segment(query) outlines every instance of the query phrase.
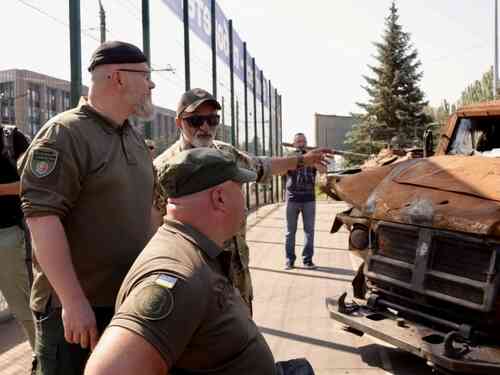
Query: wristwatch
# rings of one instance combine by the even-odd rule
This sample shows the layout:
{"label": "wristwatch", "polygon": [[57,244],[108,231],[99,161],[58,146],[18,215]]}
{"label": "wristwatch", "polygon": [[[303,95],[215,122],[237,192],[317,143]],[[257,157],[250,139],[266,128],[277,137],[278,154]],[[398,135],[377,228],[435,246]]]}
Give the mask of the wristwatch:
{"label": "wristwatch", "polygon": [[304,162],[304,158],[302,154],[298,154],[297,157],[297,162],[296,169],[299,169],[304,167],[305,166]]}

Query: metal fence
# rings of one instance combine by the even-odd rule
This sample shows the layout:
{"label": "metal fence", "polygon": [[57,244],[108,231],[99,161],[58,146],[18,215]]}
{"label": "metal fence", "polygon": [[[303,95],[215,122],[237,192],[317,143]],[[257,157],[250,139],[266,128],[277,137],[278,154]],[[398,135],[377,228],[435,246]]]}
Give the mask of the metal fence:
{"label": "metal fence", "polygon": [[[80,95],[86,93],[85,83],[90,81],[90,75],[86,68],[92,53],[103,40],[123,40],[142,47],[155,71],[151,76],[156,85],[153,91],[153,99],[157,108],[155,119],[151,122],[135,124],[145,137],[156,140],[160,152],[180,137],[175,124],[175,106],[182,93],[188,88],[201,87],[213,93],[222,105],[218,138],[250,153],[271,156],[282,155],[282,95],[260,65],[258,56],[253,55],[252,48],[237,31],[237,22],[227,18],[216,0],[54,0],[49,2],[41,0],[20,0],[2,5],[9,17],[0,26],[4,32],[3,49],[16,51],[5,55],[0,62],[0,114],[4,123],[14,123],[33,136],[45,121],[57,112],[77,104]],[[270,185],[247,188],[250,207],[280,200],[282,188],[281,179],[275,178]],[[30,25],[30,33],[10,33],[17,28],[14,22],[9,26],[9,21],[22,18],[24,25]]]}

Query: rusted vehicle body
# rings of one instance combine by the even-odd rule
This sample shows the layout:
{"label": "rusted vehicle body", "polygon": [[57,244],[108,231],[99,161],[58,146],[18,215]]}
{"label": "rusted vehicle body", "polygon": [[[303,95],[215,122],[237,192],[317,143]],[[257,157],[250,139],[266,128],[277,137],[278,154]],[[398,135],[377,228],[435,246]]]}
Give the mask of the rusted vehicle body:
{"label": "rusted vehicle body", "polygon": [[460,109],[451,117],[443,130],[435,155],[431,157],[406,160],[379,167],[366,169],[356,174],[330,177],[328,188],[330,195],[349,204],[352,208],[336,216],[332,233],[344,225],[350,230],[349,247],[365,260],[353,283],[354,303],[347,303],[345,294],[338,298],[327,298],[327,305],[333,318],[356,329],[370,334],[422,357],[442,372],[486,374],[500,374],[500,101]]}

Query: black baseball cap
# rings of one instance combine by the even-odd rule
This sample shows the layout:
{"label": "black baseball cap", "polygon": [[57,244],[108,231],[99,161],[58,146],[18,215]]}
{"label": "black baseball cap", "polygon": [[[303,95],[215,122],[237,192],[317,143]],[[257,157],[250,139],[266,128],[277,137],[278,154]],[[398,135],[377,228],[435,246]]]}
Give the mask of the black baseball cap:
{"label": "black baseball cap", "polygon": [[89,72],[93,71],[97,66],[107,64],[115,64],[140,63],[147,62],[147,58],[139,48],[132,44],[120,41],[109,41],[103,43],[96,49],[92,55],[88,69]]}

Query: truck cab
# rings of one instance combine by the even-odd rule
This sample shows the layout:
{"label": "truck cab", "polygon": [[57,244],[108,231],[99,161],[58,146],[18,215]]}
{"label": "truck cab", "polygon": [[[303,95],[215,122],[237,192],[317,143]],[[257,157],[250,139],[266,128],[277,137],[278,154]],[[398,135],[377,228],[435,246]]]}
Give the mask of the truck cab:
{"label": "truck cab", "polygon": [[[424,358],[439,371],[457,373],[500,374],[500,101],[460,108],[441,130],[439,142],[433,156],[397,162],[350,175],[328,177],[327,188],[333,196],[349,204],[350,209],[336,216],[332,232],[345,225],[350,230],[349,249],[363,258],[364,262],[353,283],[352,301],[348,302],[347,293],[326,300],[331,317],[345,324]],[[431,147],[424,142],[425,149],[430,153]]]}

